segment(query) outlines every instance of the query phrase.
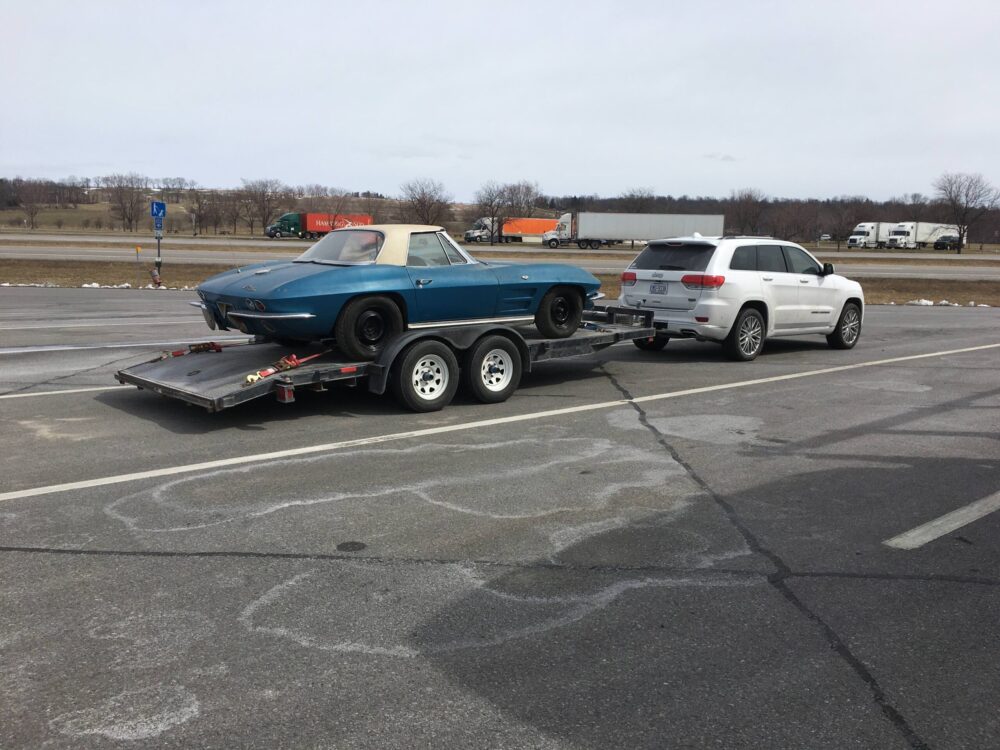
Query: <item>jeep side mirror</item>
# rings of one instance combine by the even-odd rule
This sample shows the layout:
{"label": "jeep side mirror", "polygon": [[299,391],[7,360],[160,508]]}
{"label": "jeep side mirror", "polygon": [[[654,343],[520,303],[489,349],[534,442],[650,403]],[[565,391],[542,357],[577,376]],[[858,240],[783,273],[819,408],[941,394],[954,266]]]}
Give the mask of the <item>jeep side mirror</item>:
{"label": "jeep side mirror", "polygon": [[830,263],[823,263],[823,271],[822,275],[826,276],[827,275],[833,275],[835,272],[834,264]]}

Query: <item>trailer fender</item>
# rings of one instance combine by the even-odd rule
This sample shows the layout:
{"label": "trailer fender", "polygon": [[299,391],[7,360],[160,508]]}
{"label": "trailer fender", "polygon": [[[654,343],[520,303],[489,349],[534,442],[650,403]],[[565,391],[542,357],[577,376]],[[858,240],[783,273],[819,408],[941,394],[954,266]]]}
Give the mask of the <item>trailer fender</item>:
{"label": "trailer fender", "polygon": [[532,369],[528,346],[522,334],[512,327],[492,325],[474,325],[472,326],[458,326],[436,329],[408,330],[386,346],[376,360],[376,366],[368,378],[368,390],[373,393],[382,394],[386,391],[389,373],[397,357],[409,346],[417,341],[431,339],[441,341],[454,350],[461,362],[461,354],[472,347],[478,340],[488,335],[502,335],[512,340],[518,348],[522,361],[522,372],[528,372]]}

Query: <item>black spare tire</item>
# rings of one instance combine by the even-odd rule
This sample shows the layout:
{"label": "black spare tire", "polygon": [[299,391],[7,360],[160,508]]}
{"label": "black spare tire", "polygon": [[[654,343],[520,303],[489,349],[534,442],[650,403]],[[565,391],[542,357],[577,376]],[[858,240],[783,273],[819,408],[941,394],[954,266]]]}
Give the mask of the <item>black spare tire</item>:
{"label": "black spare tire", "polygon": [[535,324],[541,334],[547,338],[566,338],[573,334],[579,326],[583,316],[583,301],[581,293],[575,288],[563,286],[557,286],[549,290],[542,299],[535,316]]}
{"label": "black spare tire", "polygon": [[353,298],[344,307],[335,324],[334,335],[338,348],[350,358],[365,361],[374,360],[383,350],[388,342],[402,333],[404,328],[403,316],[399,308],[393,300],[384,296]]}

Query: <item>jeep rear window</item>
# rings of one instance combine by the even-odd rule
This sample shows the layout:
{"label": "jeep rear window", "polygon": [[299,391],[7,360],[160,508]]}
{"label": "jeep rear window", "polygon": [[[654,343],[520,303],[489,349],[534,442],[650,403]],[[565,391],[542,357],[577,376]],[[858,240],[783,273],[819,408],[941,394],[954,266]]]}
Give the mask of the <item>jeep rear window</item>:
{"label": "jeep rear window", "polygon": [[641,270],[702,271],[706,269],[715,249],[714,245],[699,243],[650,243],[631,264],[630,268]]}

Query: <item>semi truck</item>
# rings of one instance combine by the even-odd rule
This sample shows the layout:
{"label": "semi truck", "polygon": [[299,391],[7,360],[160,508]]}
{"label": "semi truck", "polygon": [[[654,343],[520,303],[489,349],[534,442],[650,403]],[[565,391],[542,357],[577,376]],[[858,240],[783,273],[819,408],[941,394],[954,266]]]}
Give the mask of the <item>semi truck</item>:
{"label": "semi truck", "polygon": [[293,213],[284,213],[273,223],[265,228],[265,234],[271,238],[289,237],[293,236],[302,239],[316,239],[336,229],[347,227],[369,225],[373,223],[373,219],[370,215],[362,214]]}
{"label": "semi truck", "polygon": [[905,248],[909,249],[922,248],[932,245],[941,237],[951,235],[960,236],[958,225],[944,224],[933,222],[917,222],[911,221],[898,223],[891,229],[887,244],[888,248]]}
{"label": "semi truck", "polygon": [[681,236],[690,236],[696,233],[706,236],[721,236],[724,232],[724,215],[615,213],[576,212],[562,214],[555,229],[544,234],[541,241],[553,249],[573,243],[581,249],[597,249],[604,245],[612,245],[628,241],[644,241]]}
{"label": "semi truck", "polygon": [[549,218],[529,218],[519,217],[506,219],[503,223],[502,231],[498,236],[494,231],[494,220],[489,217],[481,217],[475,222],[472,228],[464,232],[464,241],[472,243],[479,242],[501,241],[506,242],[519,242],[535,240],[540,240],[543,235],[556,227],[558,220]]}
{"label": "semi truck", "polygon": [[847,243],[848,247],[865,248],[883,248],[887,246],[891,231],[897,226],[897,222],[861,222],[852,230]]}

